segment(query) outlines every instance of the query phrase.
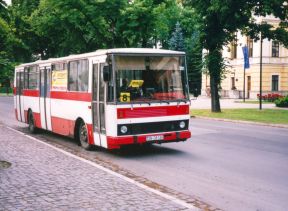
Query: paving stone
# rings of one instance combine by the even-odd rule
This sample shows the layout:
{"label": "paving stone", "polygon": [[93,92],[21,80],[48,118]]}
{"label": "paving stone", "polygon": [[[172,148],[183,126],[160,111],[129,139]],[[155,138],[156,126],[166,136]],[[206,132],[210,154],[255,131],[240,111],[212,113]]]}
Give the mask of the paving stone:
{"label": "paving stone", "polygon": [[77,159],[73,158],[51,148],[10,130],[3,126],[0,126],[0,160],[4,160],[13,164],[9,169],[0,169],[0,209],[9,210],[95,210],[174,210],[189,210],[184,207],[149,191],[143,189],[122,179],[103,171]]}

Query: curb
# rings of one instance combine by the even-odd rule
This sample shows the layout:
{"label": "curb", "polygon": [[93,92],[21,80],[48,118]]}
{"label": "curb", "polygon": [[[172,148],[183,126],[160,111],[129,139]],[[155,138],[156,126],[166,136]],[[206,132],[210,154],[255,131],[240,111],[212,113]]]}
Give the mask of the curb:
{"label": "curb", "polygon": [[[172,202],[183,207],[184,208],[180,210],[199,211],[201,210],[201,204],[196,204],[200,202],[198,201],[193,201],[195,204],[187,202],[172,195],[171,194],[162,192],[159,190],[146,185],[134,179],[132,179],[108,168],[85,158],[81,156],[79,156],[73,153],[57,147],[30,135],[24,133],[13,128],[12,127],[0,124],[0,126],[5,127],[10,130],[25,137],[44,145],[52,149],[65,155],[78,160],[89,165],[101,170],[111,175],[123,180],[140,188],[148,192],[151,192]],[[214,211],[221,210],[216,208],[209,209],[204,203],[205,210],[216,210]]]}
{"label": "curb", "polygon": [[288,130],[288,125],[282,124],[274,124],[264,123],[248,121],[240,120],[225,119],[219,118],[206,117],[200,116],[190,116],[190,118],[195,118],[211,120],[220,121],[228,122],[239,123],[255,125],[264,126],[274,127],[281,128],[287,128]]}

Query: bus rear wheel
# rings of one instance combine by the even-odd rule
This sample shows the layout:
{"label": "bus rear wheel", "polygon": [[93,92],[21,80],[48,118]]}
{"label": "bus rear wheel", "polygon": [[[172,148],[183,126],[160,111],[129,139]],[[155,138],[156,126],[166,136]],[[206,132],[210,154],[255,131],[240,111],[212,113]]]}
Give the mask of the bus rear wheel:
{"label": "bus rear wheel", "polygon": [[29,132],[34,134],[35,133],[37,132],[37,129],[35,125],[35,120],[32,112],[30,109],[28,116],[28,126]]}
{"label": "bus rear wheel", "polygon": [[78,140],[82,147],[86,150],[90,150],[92,149],[92,145],[90,145],[88,139],[88,135],[87,128],[84,122],[82,120],[79,124],[78,129]]}

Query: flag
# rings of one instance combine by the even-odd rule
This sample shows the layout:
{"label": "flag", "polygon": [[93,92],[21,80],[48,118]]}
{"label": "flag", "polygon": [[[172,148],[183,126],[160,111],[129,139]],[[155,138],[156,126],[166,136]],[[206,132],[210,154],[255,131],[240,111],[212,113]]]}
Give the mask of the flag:
{"label": "flag", "polygon": [[243,47],[242,48],[244,59],[244,69],[249,69],[250,68],[249,59],[249,51],[247,46],[246,45]]}

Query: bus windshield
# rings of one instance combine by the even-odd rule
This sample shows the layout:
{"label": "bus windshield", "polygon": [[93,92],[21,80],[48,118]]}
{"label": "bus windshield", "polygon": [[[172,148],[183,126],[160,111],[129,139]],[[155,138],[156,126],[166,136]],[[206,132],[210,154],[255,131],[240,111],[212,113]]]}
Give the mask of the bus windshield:
{"label": "bus windshield", "polygon": [[187,99],[186,83],[185,58],[184,56],[117,56],[115,58],[117,102],[161,101],[176,101],[180,99],[185,100]]}

